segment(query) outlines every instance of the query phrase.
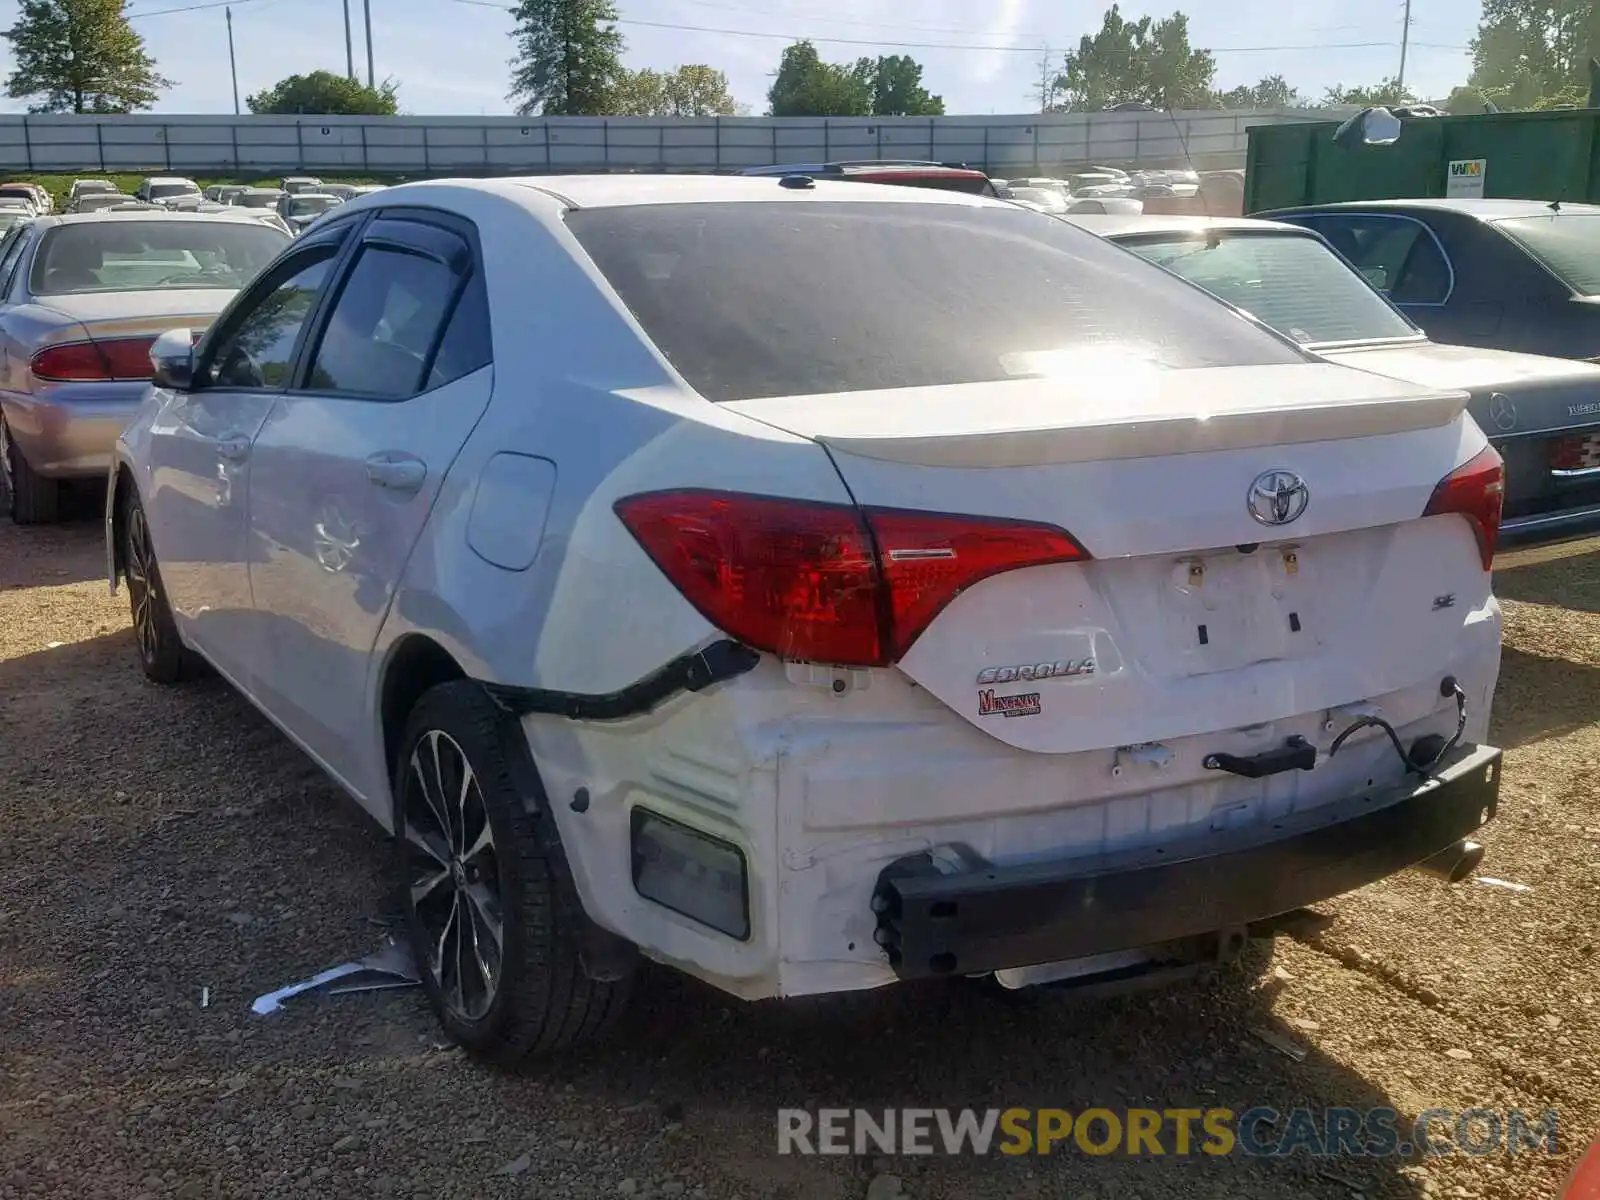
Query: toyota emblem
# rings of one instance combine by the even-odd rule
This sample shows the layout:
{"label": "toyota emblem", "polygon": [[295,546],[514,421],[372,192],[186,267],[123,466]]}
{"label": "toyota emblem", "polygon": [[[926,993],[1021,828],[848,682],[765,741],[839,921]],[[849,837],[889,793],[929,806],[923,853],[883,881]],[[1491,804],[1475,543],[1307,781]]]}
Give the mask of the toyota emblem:
{"label": "toyota emblem", "polygon": [[1309,502],[1309,488],[1299,476],[1287,470],[1270,470],[1258,475],[1252,483],[1247,496],[1247,509],[1254,520],[1261,524],[1277,526],[1289,524],[1298,519],[1307,509]]}

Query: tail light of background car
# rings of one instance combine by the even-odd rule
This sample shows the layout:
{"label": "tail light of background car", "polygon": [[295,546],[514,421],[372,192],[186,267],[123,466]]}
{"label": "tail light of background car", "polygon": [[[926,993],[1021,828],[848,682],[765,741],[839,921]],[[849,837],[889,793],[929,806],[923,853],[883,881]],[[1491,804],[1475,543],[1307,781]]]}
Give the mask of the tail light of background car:
{"label": "tail light of background car", "polygon": [[684,597],[714,625],[745,644],[787,659],[879,667],[898,660],[939,612],[963,590],[997,573],[1028,566],[1087,560],[1091,555],[1064,530],[1045,524],[918,511],[870,508],[703,490],[645,493],[621,500],[614,506],[621,520]]}
{"label": "tail light of background car", "polygon": [[1556,471],[1586,471],[1600,468],[1600,433],[1574,435],[1553,439],[1549,444],[1549,467]]}
{"label": "tail light of background car", "polygon": [[148,336],[65,343],[49,346],[36,353],[31,361],[31,369],[36,378],[59,382],[93,382],[149,380],[152,374],[149,352],[154,339]]}
{"label": "tail light of background car", "polygon": [[1504,502],[1504,466],[1500,454],[1491,446],[1486,446],[1482,451],[1442,479],[1435,488],[1423,516],[1453,513],[1467,517],[1477,539],[1484,571],[1491,571],[1498,539]]}

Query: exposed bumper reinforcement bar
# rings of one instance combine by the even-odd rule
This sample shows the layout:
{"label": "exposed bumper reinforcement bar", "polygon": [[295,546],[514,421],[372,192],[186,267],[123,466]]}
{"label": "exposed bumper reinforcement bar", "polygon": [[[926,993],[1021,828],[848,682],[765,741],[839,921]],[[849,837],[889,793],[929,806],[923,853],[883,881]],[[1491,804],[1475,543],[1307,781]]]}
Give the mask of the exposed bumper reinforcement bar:
{"label": "exposed bumper reinforcement bar", "polygon": [[881,873],[873,897],[878,939],[900,979],[981,973],[1151,946],[1266,919],[1333,897],[1420,863],[1469,836],[1496,814],[1502,751],[1491,746],[1460,747],[1427,781],[1380,788],[1260,827],[1102,857],[998,867],[966,852],[951,856],[916,855],[894,861]]}

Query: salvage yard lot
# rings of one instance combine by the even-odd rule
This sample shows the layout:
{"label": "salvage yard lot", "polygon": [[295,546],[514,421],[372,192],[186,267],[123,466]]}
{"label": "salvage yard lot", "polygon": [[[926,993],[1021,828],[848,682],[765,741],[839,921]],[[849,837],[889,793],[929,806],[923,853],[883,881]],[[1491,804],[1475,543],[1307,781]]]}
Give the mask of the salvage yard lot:
{"label": "salvage yard lot", "polygon": [[[750,1007],[656,971],[618,1038],[581,1056],[508,1075],[477,1067],[444,1045],[417,990],[302,1001],[270,1019],[250,1015],[252,997],[375,948],[388,912],[382,843],[364,817],[249,705],[215,680],[170,690],[145,683],[136,665],[124,596],[107,596],[99,528],[92,515],[67,527],[19,529],[0,519],[0,1196],[549,1196],[862,1197],[875,1173],[898,1174],[909,1197],[1495,1197],[1553,1197],[1600,1117],[1600,541],[1501,557],[1496,586],[1506,608],[1506,645],[1493,736],[1508,749],[1500,818],[1487,829],[1485,874],[1532,886],[1529,892],[1403,876],[1324,907],[1333,923],[1254,948],[1245,965],[1208,982],[1111,1002],[1046,994],[997,999],[964,984]],[[1394,1107],[1409,1117],[1428,1107],[1558,1110],[1562,1153],[1420,1160],[1094,1159],[1074,1150],[1025,1159],[778,1158],[774,1112],[782,1106],[944,1107]],[[1264,1028],[1309,1050],[1298,1063],[1251,1035]]]}

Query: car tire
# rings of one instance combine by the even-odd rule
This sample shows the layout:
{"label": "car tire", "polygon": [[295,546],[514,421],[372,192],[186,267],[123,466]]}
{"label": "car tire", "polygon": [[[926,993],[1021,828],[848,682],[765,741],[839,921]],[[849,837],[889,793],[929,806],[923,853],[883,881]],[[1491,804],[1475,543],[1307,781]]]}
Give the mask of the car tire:
{"label": "car tire", "polygon": [[182,643],[174,622],[150,536],[147,518],[138,497],[130,493],[124,500],[120,521],[123,567],[140,664],[147,679],[163,684],[174,684],[202,673],[199,657]]}
{"label": "car tire", "polygon": [[0,454],[4,455],[4,471],[0,478],[0,490],[4,491],[9,513],[14,523],[21,525],[54,523],[60,519],[62,485],[60,481],[39,475],[30,467],[0,418]]}
{"label": "car tire", "polygon": [[[564,1050],[600,1036],[620,1017],[632,986],[631,971],[609,982],[592,979],[581,962],[582,911],[558,835],[540,789],[518,765],[520,731],[475,683],[454,681],[428,690],[412,711],[394,768],[394,847],[400,897],[418,973],[430,1003],[448,1036],[478,1059],[504,1064]],[[453,794],[455,803],[436,803]]]}

